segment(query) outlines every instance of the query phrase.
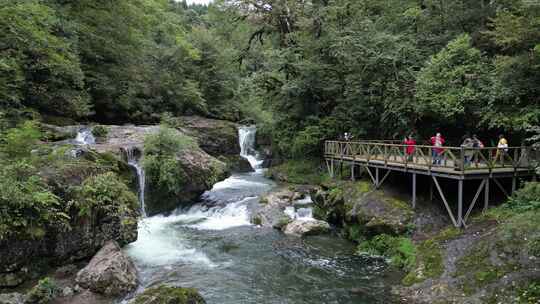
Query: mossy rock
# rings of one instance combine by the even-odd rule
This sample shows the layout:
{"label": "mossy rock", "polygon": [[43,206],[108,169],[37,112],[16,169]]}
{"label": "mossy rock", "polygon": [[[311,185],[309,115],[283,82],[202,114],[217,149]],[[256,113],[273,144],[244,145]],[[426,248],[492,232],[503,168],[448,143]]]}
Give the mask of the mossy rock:
{"label": "mossy rock", "polygon": [[162,285],[161,286],[148,289],[144,292],[136,297],[132,304],[205,304],[206,302],[196,289],[190,288],[177,287],[173,287]]}

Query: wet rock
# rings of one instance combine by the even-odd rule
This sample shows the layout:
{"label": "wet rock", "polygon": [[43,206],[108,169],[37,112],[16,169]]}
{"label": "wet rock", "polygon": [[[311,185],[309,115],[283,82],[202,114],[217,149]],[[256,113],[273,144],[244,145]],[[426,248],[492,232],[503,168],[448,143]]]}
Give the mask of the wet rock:
{"label": "wet rock", "polygon": [[118,302],[113,299],[91,292],[90,290],[83,290],[82,292],[74,294],[70,296],[66,296],[54,299],[51,304],[112,304]]}
{"label": "wet rock", "polygon": [[118,244],[114,241],[110,241],[93,257],[89,264],[78,273],[76,279],[77,283],[95,293],[111,296],[122,296],[135,289],[138,283],[137,272],[133,263],[121,250]]}
{"label": "wet rock", "polygon": [[226,163],[229,171],[239,173],[244,173],[253,172],[254,170],[248,160],[238,155],[233,155],[229,156],[223,156],[219,157],[219,159]]}
{"label": "wet rock", "polygon": [[414,214],[412,210],[406,203],[391,197],[385,196],[382,192],[374,191],[356,200],[351,211],[349,212],[349,216],[356,219],[359,223],[364,225],[370,231],[375,234],[385,233],[396,234],[401,234],[407,231],[408,225],[412,223]]}
{"label": "wet rock", "polygon": [[413,222],[414,213],[411,207],[405,202],[380,190],[373,190],[368,182],[343,182],[338,184],[326,186],[320,189],[312,191],[311,196],[313,201],[316,206],[315,211],[315,217],[324,220],[341,225],[355,224],[363,226],[369,234],[374,235],[383,233],[390,234],[401,234],[407,231]]}
{"label": "wet rock", "polygon": [[330,225],[326,222],[319,220],[306,220],[298,219],[288,224],[283,228],[283,233],[287,234],[300,236],[315,235],[327,233],[330,229]]}
{"label": "wet rock", "polygon": [[192,288],[172,287],[161,285],[161,286],[148,289],[131,301],[130,304],[163,304],[165,303],[170,304],[204,304],[206,303],[202,296],[198,292],[198,291]]}
{"label": "wet rock", "polygon": [[239,155],[240,151],[238,133],[238,124],[228,121],[204,118],[199,116],[184,116],[179,118],[182,125],[181,128],[186,134],[196,138],[201,148],[207,153],[213,156],[228,155]]}
{"label": "wet rock", "polygon": [[0,294],[0,304],[21,304],[25,303],[25,298],[23,294],[17,293],[8,293],[4,294]]}
{"label": "wet rock", "polygon": [[262,206],[255,214],[253,217],[252,222],[258,225],[280,229],[288,224],[293,220],[285,213],[285,208],[292,205],[295,192],[285,189],[280,189],[261,198],[260,202]]}

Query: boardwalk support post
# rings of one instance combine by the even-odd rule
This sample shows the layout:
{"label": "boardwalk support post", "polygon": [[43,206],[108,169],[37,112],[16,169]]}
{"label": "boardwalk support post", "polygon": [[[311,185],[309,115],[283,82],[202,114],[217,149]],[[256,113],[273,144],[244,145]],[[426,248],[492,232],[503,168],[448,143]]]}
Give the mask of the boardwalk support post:
{"label": "boardwalk support post", "polygon": [[351,164],[351,180],[354,181],[355,181],[355,170],[354,172],[355,166],[353,161]]}
{"label": "boardwalk support post", "polygon": [[485,181],[485,185],[484,202],[484,207],[483,212],[487,211],[487,210],[489,206],[489,195],[490,187],[489,189],[490,183],[490,182],[489,178],[486,178]]}
{"label": "boardwalk support post", "polygon": [[461,178],[458,182],[458,223],[457,227],[460,227],[464,225],[463,216],[462,217],[463,209],[463,181]]}
{"label": "boardwalk support post", "polygon": [[413,173],[412,188],[412,208],[414,209],[416,206],[416,173]]}

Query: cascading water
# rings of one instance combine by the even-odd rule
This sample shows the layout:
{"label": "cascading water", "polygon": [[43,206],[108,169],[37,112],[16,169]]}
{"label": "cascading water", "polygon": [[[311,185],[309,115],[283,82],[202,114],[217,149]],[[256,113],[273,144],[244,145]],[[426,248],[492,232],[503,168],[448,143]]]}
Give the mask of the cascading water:
{"label": "cascading water", "polygon": [[95,144],[95,138],[92,133],[92,129],[90,128],[83,128],[79,130],[75,139],[75,143],[79,145],[84,145]]}
{"label": "cascading water", "polygon": [[145,178],[145,173],[143,168],[139,162],[139,160],[136,156],[136,149],[130,147],[125,149],[126,156],[128,164],[135,169],[137,176],[139,192],[139,198],[141,213],[144,216],[146,216],[145,207],[145,185],[146,187]]}
{"label": "cascading water", "polygon": [[[264,176],[255,146],[256,127],[251,126],[239,128],[241,155],[249,161],[256,172],[236,174],[214,185],[212,189],[201,196],[200,201],[190,207],[179,209],[169,215],[160,215],[144,218],[140,221],[137,241],[124,247],[128,255],[132,257],[139,271],[140,286],[136,293],[142,292],[145,288],[163,283],[199,289],[208,304],[236,304],[275,303],[318,304],[328,303],[359,304],[391,303],[387,298],[385,284],[380,274],[387,270],[383,262],[353,255],[354,245],[344,240],[330,236],[309,237],[304,239],[289,237],[275,229],[259,227],[250,223],[250,215],[260,207],[260,196],[272,189],[276,185]],[[297,220],[312,220],[312,200],[308,197],[296,201],[287,212]],[[350,291],[358,287],[368,289],[370,294],[359,294]]]}
{"label": "cascading water", "polygon": [[248,160],[252,168],[256,170],[261,168],[263,160],[259,159],[259,153],[255,150],[256,136],[256,126],[243,126],[238,129],[239,135],[239,142],[241,150],[240,155],[244,158]]}

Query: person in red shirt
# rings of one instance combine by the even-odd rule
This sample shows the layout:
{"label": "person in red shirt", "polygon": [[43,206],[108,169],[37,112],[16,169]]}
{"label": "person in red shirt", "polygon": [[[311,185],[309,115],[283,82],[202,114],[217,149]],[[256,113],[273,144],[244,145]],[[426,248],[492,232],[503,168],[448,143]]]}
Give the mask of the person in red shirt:
{"label": "person in red shirt", "polygon": [[444,150],[443,148],[442,148],[446,140],[442,137],[441,133],[437,133],[435,136],[431,137],[431,143],[434,148],[432,148],[432,152],[433,162],[434,165],[441,165],[442,161],[442,154]]}
{"label": "person in red shirt", "polygon": [[405,138],[404,143],[406,145],[406,149],[407,161],[412,161],[415,150],[416,141],[412,135],[409,135],[409,136]]}

